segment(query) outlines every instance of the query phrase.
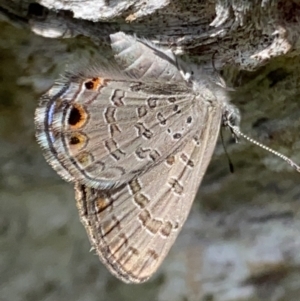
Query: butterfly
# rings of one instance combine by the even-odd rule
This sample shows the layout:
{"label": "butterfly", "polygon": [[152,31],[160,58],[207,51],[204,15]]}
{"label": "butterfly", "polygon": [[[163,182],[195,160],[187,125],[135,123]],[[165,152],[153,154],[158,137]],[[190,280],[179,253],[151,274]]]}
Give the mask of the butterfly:
{"label": "butterfly", "polygon": [[110,35],[114,61],[104,64],[95,62],[78,70],[69,72],[42,96],[35,114],[36,137],[44,152],[46,159],[62,178],[75,184],[76,199],[80,218],[86,230],[91,243],[102,261],[112,274],[127,283],[140,283],[148,280],[159,267],[172,246],[188,215],[200,184],[212,156],[224,116],[234,121],[236,125],[239,121],[239,114],[237,109],[229,103],[225,88],[219,85],[197,69],[177,58],[171,50],[158,47],[145,40],[119,32]]}

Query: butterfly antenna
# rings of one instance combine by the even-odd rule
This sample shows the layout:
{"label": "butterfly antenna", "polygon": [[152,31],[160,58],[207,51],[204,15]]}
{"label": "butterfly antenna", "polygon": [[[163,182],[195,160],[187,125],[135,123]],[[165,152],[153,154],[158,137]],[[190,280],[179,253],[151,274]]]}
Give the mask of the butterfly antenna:
{"label": "butterfly antenna", "polygon": [[226,148],[224,141],[223,134],[222,130],[221,129],[220,134],[222,143],[224,151],[228,161],[229,167],[231,173],[234,173],[234,167],[229,155]]}
{"label": "butterfly antenna", "polygon": [[252,138],[251,138],[240,131],[238,127],[233,125],[229,122],[227,124],[230,129],[232,133],[235,137],[242,137],[249,142],[254,144],[271,153],[280,158],[286,162],[295,169],[299,172],[300,172],[300,166],[297,164],[292,160],[286,156],[268,147]]}

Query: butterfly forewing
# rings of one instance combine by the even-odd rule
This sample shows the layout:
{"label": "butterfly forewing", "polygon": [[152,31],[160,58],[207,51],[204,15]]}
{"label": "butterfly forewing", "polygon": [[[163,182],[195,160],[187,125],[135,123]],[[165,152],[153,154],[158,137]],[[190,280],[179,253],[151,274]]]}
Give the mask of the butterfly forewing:
{"label": "butterfly forewing", "polygon": [[138,40],[132,36],[126,35],[122,32],[118,32],[110,35],[111,41],[111,46],[115,54],[115,58],[119,66],[129,74],[134,77],[140,79],[144,82],[153,82],[157,81],[165,83],[170,82],[176,83],[178,85],[182,80],[182,74],[178,67],[178,60],[170,49],[162,49],[144,40]]}
{"label": "butterfly forewing", "polygon": [[[90,80],[73,83],[57,98],[49,98],[49,104],[46,108],[46,119],[39,119],[41,115],[41,110],[45,111],[44,102],[37,112],[37,124],[38,138],[42,145],[51,146],[46,156],[56,171],[67,180],[76,180],[96,188],[106,188],[120,185],[139,175],[160,162],[171,152],[181,147],[186,139],[196,118],[195,103],[195,95],[188,94],[188,87],[185,92],[173,90],[173,92],[166,82],[164,89],[164,95],[159,94],[159,85],[152,85],[157,89],[151,94],[147,91],[149,84],[143,91],[143,83],[135,81],[131,78],[123,77],[127,80],[107,80],[94,91],[86,90],[85,86]],[[69,91],[74,91],[76,86],[80,93],[72,94],[74,98],[68,99]],[[134,85],[139,85],[139,91],[132,90]]]}
{"label": "butterfly forewing", "polygon": [[152,169],[119,188],[106,191],[93,189],[77,183],[75,187],[77,204],[81,219],[87,230],[92,244],[102,260],[114,275],[126,282],[144,282],[155,272],[167,254],[188,215],[192,203],[214,148],[219,128],[214,126],[220,119],[220,108],[207,107],[201,117],[210,126],[201,128],[193,134],[182,150],[170,154],[161,164],[154,167]]}
{"label": "butterfly forewing", "polygon": [[47,160],[60,175],[68,181],[79,181],[89,186],[100,189],[119,186],[152,167],[162,161],[169,153],[182,146],[186,135],[190,130],[189,122],[178,117],[183,113],[195,120],[194,100],[196,96],[191,86],[186,82],[177,66],[177,61],[171,51],[160,51],[156,47],[119,32],[111,36],[113,48],[118,65],[86,67],[79,75],[68,73],[61,89],[62,83],[59,83],[43,96],[36,112],[37,139],[45,150]]}

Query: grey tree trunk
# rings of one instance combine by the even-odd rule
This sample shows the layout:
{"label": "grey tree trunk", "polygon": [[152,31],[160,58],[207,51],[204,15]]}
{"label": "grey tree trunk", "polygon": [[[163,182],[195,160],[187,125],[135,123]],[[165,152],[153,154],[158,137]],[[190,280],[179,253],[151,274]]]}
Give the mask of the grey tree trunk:
{"label": "grey tree trunk", "polygon": [[225,136],[226,147],[236,170],[231,175],[223,146],[219,143],[188,220],[162,267],[149,283],[136,286],[125,285],[112,277],[100,263],[94,253],[89,253],[89,242],[77,216],[72,185],[63,182],[46,163],[34,137],[33,113],[39,97],[64,70],[66,62],[82,60],[96,53],[109,59],[111,55],[108,34],[119,31],[145,38],[159,45],[171,48],[176,54],[192,61],[213,72],[212,60],[229,87],[233,87],[232,101],[242,112],[242,131],[299,162],[300,94],[300,1],[248,0],[193,1],[171,0],[96,0],[84,1],[40,0],[39,4],[28,1],[0,0],[0,79],[0,208],[0,300],[125,300],[207,300],[221,301],[254,300],[299,300],[300,286],[300,184],[300,175],[284,162],[259,148],[244,141],[236,144]]}

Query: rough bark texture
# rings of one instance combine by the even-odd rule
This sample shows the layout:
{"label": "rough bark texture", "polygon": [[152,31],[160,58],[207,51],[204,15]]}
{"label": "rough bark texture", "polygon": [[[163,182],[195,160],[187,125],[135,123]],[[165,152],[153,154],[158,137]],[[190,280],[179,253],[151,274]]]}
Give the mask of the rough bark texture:
{"label": "rough bark texture", "polygon": [[124,285],[112,277],[89,250],[89,242],[77,216],[72,185],[63,182],[45,162],[34,138],[33,114],[39,95],[47,89],[64,69],[65,62],[75,60],[97,52],[109,58],[110,54],[108,33],[120,31],[144,37],[160,45],[171,47],[176,53],[201,64],[208,70],[212,68],[212,54],[216,53],[214,60],[216,67],[223,75],[228,85],[237,89],[232,94],[232,102],[240,108],[243,117],[241,127],[244,132],[300,162],[299,142],[300,112],[299,98],[300,92],[300,48],[299,35],[300,1],[244,0],[195,1],[169,0],[128,1],[114,0],[65,1],[39,0],[40,5],[24,1],[0,0],[0,79],[0,173],[0,300],[98,300],[212,300],[216,301],[259,300],[299,300],[300,286],[300,184],[300,175],[274,156],[244,141],[239,144],[229,143],[227,148],[235,167],[235,174],[230,174],[222,145],[218,146],[188,221],[162,267],[150,282],[139,286]]}

